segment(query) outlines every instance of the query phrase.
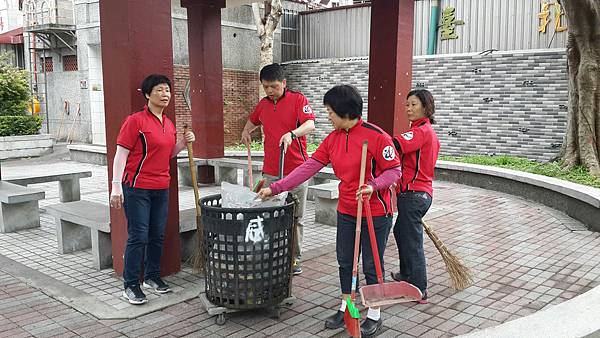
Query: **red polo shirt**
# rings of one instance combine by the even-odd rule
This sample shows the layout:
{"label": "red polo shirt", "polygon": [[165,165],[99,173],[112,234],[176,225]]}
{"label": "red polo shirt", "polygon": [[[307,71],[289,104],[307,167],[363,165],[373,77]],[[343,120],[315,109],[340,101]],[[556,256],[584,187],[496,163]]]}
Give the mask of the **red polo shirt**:
{"label": "red polo shirt", "polygon": [[[400,162],[395,150],[391,137],[378,127],[370,123],[359,120],[355,126],[348,130],[335,130],[326,137],[311,158],[315,159],[324,165],[331,163],[335,174],[340,180],[339,190],[338,211],[356,217],[357,207],[356,192],[359,186],[361,157],[363,141],[368,140],[365,182],[375,178],[384,171],[399,166]],[[372,193],[370,204],[373,216],[380,216],[391,214],[392,210],[390,196],[391,198],[390,188]]]}
{"label": "red polo shirt", "polygon": [[[265,139],[264,144],[264,155],[263,172],[269,175],[275,176],[279,176],[279,156],[280,152],[279,143],[280,138],[285,134],[295,129],[307,121],[315,119],[315,115],[306,97],[301,93],[286,89],[282,97],[276,102],[267,97],[263,98],[256,107],[253,113],[249,116],[249,120],[255,125],[263,125],[263,130]],[[284,160],[284,175],[288,174],[308,159],[306,148],[306,137],[302,136],[293,140],[292,144],[288,148]]]}
{"label": "red polo shirt", "polygon": [[397,192],[412,191],[423,191],[433,196],[432,182],[434,178],[434,171],[440,147],[440,143],[435,132],[432,127],[428,118],[426,117],[412,122],[410,130],[398,136],[394,137],[394,144],[400,155],[402,166],[402,176],[397,185]]}
{"label": "red polo shirt", "polygon": [[117,144],[130,150],[125,169],[123,181],[136,188],[151,189],[164,189],[169,188],[170,177],[169,170],[169,163],[173,149],[176,143],[176,127],[164,113],[162,122],[144,106],[144,110],[129,115],[124,122],[117,138]]}

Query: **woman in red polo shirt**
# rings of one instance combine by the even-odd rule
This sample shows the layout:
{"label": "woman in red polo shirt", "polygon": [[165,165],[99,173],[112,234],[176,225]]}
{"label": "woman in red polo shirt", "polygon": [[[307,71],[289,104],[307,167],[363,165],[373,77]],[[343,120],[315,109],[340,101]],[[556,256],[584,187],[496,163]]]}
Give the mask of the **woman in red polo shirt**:
{"label": "woman in red polo shirt", "polygon": [[427,90],[421,89],[408,92],[406,106],[408,119],[411,123],[410,130],[393,138],[393,142],[400,156],[402,165],[402,177],[397,183],[397,203],[398,215],[394,228],[394,235],[398,249],[400,265],[400,272],[392,274],[392,278],[397,281],[406,281],[416,286],[421,290],[423,297],[420,303],[427,303],[427,286],[426,263],[423,245],[423,232],[422,219],[431,206],[433,193],[432,182],[434,178],[434,169],[438,156],[440,144],[436,134],[432,127],[434,120],[435,107],[433,95]]}
{"label": "woman in red polo shirt", "polygon": [[162,253],[165,226],[168,212],[168,190],[170,181],[169,160],[186,147],[186,142],[193,142],[195,138],[193,132],[187,132],[182,139],[177,142],[176,127],[163,112],[170,102],[171,94],[171,82],[166,76],[153,74],[147,77],[141,84],[141,91],[148,103],[143,109],[128,116],[121,127],[117,140],[117,148],[113,164],[113,176],[110,200],[111,206],[118,209],[123,206],[126,214],[128,235],[124,258],[124,287],[123,296],[132,304],[142,304],[148,302],[140,287],[139,278],[142,260],[144,261],[144,287],[153,289],[158,293],[170,293],[170,288],[160,277],[160,260]]}
{"label": "woman in red polo shirt", "polygon": [[[263,198],[292,189],[310,178],[330,162],[336,176],[340,179],[337,222],[336,248],[342,297],[342,305],[335,314],[326,319],[325,328],[336,329],[344,326],[344,313],[346,306],[345,302],[351,291],[354,244],[358,199],[361,194],[369,195],[382,271],[383,269],[383,257],[388,236],[392,223],[391,192],[389,188],[401,175],[399,159],[395,152],[391,137],[378,127],[361,119],[363,101],[355,87],[348,85],[340,85],[332,88],[325,95],[323,101],[328,113],[328,117],[335,130],[327,136],[310,159],[293,171],[283,179],[271,184],[269,188],[262,189],[259,194]],[[367,284],[377,284],[375,265],[364,217],[362,223],[361,244],[363,269]],[[383,323],[379,308],[369,308],[366,320],[360,325],[363,337],[370,337],[380,329]],[[359,189],[359,185],[362,145],[365,140],[369,141],[366,168],[368,184]]]}

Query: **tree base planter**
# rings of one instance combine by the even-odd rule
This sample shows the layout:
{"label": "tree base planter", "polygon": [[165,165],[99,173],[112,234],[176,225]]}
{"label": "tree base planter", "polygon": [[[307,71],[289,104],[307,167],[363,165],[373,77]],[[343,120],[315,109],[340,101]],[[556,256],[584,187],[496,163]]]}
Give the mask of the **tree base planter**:
{"label": "tree base planter", "polygon": [[0,137],[0,159],[5,159],[40,156],[49,153],[53,152],[53,139],[51,134],[39,134],[36,135],[12,136]]}

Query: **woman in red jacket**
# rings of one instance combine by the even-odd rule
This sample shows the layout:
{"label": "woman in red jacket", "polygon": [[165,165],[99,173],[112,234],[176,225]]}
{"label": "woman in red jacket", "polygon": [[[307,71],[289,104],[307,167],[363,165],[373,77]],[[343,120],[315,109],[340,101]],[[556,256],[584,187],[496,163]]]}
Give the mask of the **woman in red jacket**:
{"label": "woman in red jacket", "polygon": [[434,170],[438,155],[440,144],[436,134],[432,127],[434,120],[435,106],[432,94],[428,90],[421,89],[408,92],[406,106],[408,118],[411,124],[409,131],[394,137],[394,144],[400,156],[402,171],[401,179],[396,184],[398,216],[394,228],[394,235],[398,249],[400,264],[400,272],[391,274],[394,280],[408,282],[418,287],[424,295],[420,303],[427,303],[427,286],[426,263],[423,245],[423,232],[422,219],[431,206],[433,193],[432,184],[434,177]]}

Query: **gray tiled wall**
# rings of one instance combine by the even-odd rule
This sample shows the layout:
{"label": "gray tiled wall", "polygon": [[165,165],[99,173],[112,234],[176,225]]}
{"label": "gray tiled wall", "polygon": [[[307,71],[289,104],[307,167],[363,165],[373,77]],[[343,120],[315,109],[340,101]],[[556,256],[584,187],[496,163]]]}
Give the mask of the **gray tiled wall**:
{"label": "gray tiled wall", "polygon": [[[469,54],[415,57],[413,64],[413,87],[423,86],[432,92],[436,101],[436,129],[442,145],[441,152],[447,155],[482,154],[505,154],[546,161],[555,157],[558,153],[566,127],[567,85],[566,56],[564,50],[550,50],[498,52],[488,55]],[[368,87],[368,58],[312,60],[285,64],[289,87],[302,92],[307,96],[317,113],[317,131],[314,136],[315,141],[323,139],[331,130],[322,102],[323,94],[335,84],[348,83],[355,85],[366,100]],[[365,101],[365,118],[368,109]]]}

